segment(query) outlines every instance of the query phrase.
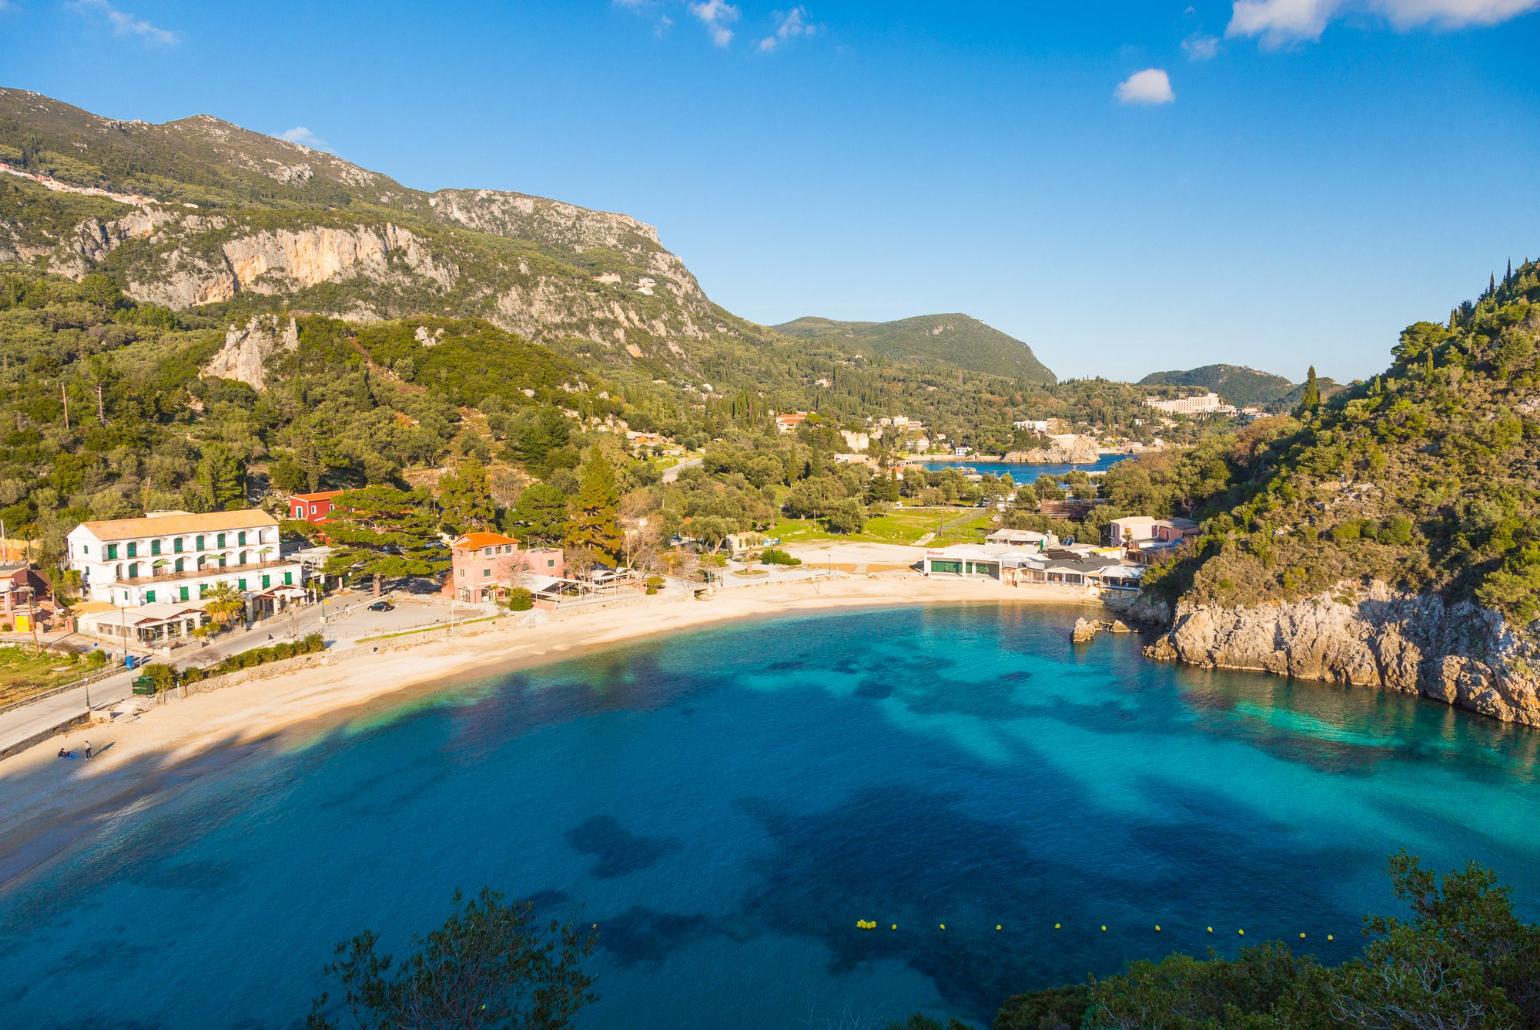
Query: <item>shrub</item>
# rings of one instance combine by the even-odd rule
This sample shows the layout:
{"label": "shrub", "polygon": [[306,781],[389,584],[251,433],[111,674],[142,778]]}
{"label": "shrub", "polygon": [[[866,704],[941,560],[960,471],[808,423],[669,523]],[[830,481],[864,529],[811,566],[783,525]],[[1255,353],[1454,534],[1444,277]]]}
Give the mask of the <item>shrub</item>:
{"label": "shrub", "polygon": [[506,604],[511,611],[528,611],[534,607],[534,594],[526,588],[515,588],[510,591]]}
{"label": "shrub", "polygon": [[657,594],[662,589],[666,582],[665,578],[657,574],[649,576],[644,582],[645,592],[649,596]]}
{"label": "shrub", "polygon": [[781,549],[770,548],[763,551],[760,559],[764,564],[791,566],[802,565],[802,560],[793,556]]}

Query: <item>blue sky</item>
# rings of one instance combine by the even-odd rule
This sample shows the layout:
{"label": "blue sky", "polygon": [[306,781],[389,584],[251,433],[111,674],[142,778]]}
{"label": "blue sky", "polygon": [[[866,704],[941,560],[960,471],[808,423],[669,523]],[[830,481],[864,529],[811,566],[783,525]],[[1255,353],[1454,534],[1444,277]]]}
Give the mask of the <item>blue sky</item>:
{"label": "blue sky", "polygon": [[417,187],[478,186],[519,190],[633,214],[653,224],[725,308],[767,324],[806,314],[877,319],[959,309],[1027,340],[1059,374],[1134,378],[1153,370],[1227,360],[1301,377],[1307,363],[1341,379],[1381,369],[1398,329],[1416,318],[1442,318],[1507,259],[1540,254],[1540,0],[1270,0],[945,3],[754,0],[521,0],[436,7],[386,2],[220,4],[133,0],[0,0],[0,79],[114,117],[166,120],[203,111],[272,134],[302,129],[344,157]]}

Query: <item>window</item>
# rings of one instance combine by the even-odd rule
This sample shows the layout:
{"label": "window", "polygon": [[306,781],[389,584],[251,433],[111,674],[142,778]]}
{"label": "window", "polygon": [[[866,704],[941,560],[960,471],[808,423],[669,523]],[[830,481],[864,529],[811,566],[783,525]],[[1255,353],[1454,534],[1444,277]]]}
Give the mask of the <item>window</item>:
{"label": "window", "polygon": [[547,564],[547,568],[554,568],[556,564],[555,559],[548,559]]}
{"label": "window", "polygon": [[114,543],[106,544],[106,558],[109,560],[115,560],[118,556],[118,545]]}
{"label": "window", "polygon": [[265,574],[261,577],[262,581],[262,587],[265,589],[271,586],[270,575]]}
{"label": "window", "polygon": [[483,549],[483,556],[491,556],[493,553],[493,548],[489,546],[484,548]]}
{"label": "window", "polygon": [[313,515],[317,514],[317,506],[313,503],[310,507],[310,514]]}
{"label": "window", "polygon": [[178,591],[180,601],[185,602],[189,600],[189,588],[183,584]]}
{"label": "window", "polygon": [[181,553],[184,549],[184,543],[183,538],[178,537],[173,540],[173,553]]}
{"label": "window", "polygon": [[174,571],[180,573],[184,571],[185,558],[178,557],[175,561],[174,566]]}
{"label": "window", "polygon": [[[242,578],[237,580],[237,588],[243,593],[247,591],[246,579]],[[263,586],[267,586],[265,582]]]}
{"label": "window", "polygon": [[145,604],[154,604],[156,601],[156,592],[153,590],[146,590],[145,595]]}
{"label": "window", "polygon": [[202,551],[205,549],[205,537],[201,534],[196,536],[195,545],[195,550]]}
{"label": "window", "polygon": [[200,598],[205,597],[209,589],[209,584],[205,583],[200,583],[198,586],[198,594]]}
{"label": "window", "polygon": [[137,541],[130,541],[127,545],[127,557],[132,558],[137,556]]}
{"label": "window", "polygon": [[226,534],[220,532],[217,536],[217,540],[216,547],[222,548],[226,546]]}
{"label": "window", "polygon": [[150,552],[152,556],[160,555],[162,551],[162,544],[161,540],[157,538],[150,542]]}
{"label": "window", "polygon": [[304,514],[304,505],[296,505],[293,512],[293,516],[296,520],[302,518]]}
{"label": "window", "polygon": [[465,570],[462,566],[461,568],[456,568],[455,573],[457,577],[463,577],[465,574]]}
{"label": "window", "polygon": [[491,573],[491,568],[483,568],[483,577],[485,578],[490,577]]}
{"label": "window", "polygon": [[128,564],[127,578],[132,579],[137,577],[139,573],[139,566],[137,562],[132,562]]}
{"label": "window", "polygon": [[284,571],[284,581],[285,585],[293,585],[292,577],[293,575],[292,571]]}
{"label": "window", "polygon": [[238,533],[237,540],[237,546],[243,546],[246,544],[246,538],[247,534],[243,531]]}

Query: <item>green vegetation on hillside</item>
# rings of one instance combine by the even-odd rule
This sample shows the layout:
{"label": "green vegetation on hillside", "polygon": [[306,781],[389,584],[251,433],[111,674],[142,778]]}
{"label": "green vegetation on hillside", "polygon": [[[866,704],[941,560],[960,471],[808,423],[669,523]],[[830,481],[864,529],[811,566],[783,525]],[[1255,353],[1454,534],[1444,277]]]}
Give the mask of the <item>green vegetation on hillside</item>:
{"label": "green vegetation on hillside", "polygon": [[1197,514],[1208,516],[1193,551],[1145,581],[1167,593],[1223,604],[1246,604],[1318,593],[1345,581],[1377,579],[1413,591],[1440,591],[1453,598],[1475,598],[1522,626],[1540,618],[1540,283],[1540,269],[1528,261],[1479,298],[1456,309],[1447,324],[1418,322],[1401,333],[1392,364],[1383,374],[1292,418],[1260,423],[1237,436],[1226,454],[1193,455],[1186,461],[1206,461],[1214,474],[1206,496],[1188,498]]}
{"label": "green vegetation on hillside", "polygon": [[915,358],[935,361],[965,369],[1034,383],[1051,384],[1056,381],[1054,374],[1036,358],[1029,345],[969,316],[956,313],[913,317],[889,322],[851,322],[808,316],[774,327],[777,331],[789,335],[826,341],[854,353],[891,359]]}
{"label": "green vegetation on hillside", "polygon": [[1267,407],[1275,404],[1295,389],[1295,384],[1281,376],[1246,367],[1226,364],[1212,364],[1193,369],[1158,372],[1145,376],[1135,385],[1146,386],[1165,385],[1202,388],[1218,394],[1222,400],[1237,407]]}

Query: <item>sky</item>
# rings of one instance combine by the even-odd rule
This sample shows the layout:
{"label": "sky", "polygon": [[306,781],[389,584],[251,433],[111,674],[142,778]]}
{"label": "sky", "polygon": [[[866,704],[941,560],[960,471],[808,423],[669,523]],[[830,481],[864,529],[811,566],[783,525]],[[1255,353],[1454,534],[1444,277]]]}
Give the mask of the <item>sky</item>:
{"label": "sky", "polygon": [[169,0],[0,0],[0,84],[36,90],[106,116],[161,121],[202,113],[325,148],[413,187],[505,188],[631,214],[654,225],[720,305],[767,325],[806,315],[878,320],[962,310],[1026,341],[1059,375],[1122,378],[1222,361],[1302,378],[1307,364],[1342,380],[1381,370],[1399,329],[1416,319],[1442,319],[1506,263],[1540,254],[1540,0],[1017,0],[1013,2],[777,0],[522,0],[444,5],[368,2],[226,4]]}

